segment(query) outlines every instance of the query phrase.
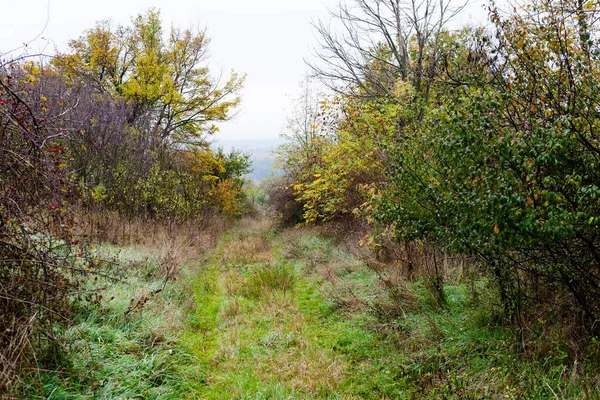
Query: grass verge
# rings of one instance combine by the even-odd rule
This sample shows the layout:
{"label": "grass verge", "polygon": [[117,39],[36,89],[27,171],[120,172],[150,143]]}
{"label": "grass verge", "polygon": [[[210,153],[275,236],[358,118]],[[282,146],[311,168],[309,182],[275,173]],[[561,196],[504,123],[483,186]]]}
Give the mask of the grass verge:
{"label": "grass verge", "polygon": [[165,241],[154,246],[132,246],[101,245],[96,252],[99,258],[112,260],[113,269],[90,280],[89,288],[107,287],[100,298],[94,296],[92,301],[86,300],[85,296],[77,300],[75,317],[69,327],[60,333],[60,341],[64,347],[40,362],[44,367],[29,374],[21,389],[21,397],[31,399],[131,399],[135,398],[154,399],[178,399],[189,393],[202,375],[193,356],[185,352],[179,344],[179,333],[184,329],[186,316],[193,307],[181,268],[199,256],[190,256],[176,240]]}

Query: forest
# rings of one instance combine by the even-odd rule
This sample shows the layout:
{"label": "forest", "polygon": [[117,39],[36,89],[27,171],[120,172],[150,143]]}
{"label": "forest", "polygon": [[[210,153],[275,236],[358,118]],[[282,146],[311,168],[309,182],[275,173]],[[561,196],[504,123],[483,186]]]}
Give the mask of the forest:
{"label": "forest", "polygon": [[170,26],[153,7],[122,24],[99,22],[53,55],[3,55],[0,64],[0,399],[600,399],[600,133],[600,28],[600,3],[595,0],[525,0],[517,6],[487,2],[488,23],[476,27],[458,24],[467,6],[440,0],[345,0],[331,10],[331,20],[314,22],[315,52],[306,62],[309,73],[276,152],[278,172],[258,183],[245,179],[252,170],[251,154],[215,146],[220,124],[229,121],[239,107],[246,76],[241,73],[218,74],[208,63],[210,40],[207,30]]}

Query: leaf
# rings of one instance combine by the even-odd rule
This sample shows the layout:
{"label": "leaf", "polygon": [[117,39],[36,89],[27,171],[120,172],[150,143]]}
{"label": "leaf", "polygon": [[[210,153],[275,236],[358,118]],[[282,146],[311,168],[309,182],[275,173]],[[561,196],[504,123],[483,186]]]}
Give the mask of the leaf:
{"label": "leaf", "polygon": [[524,38],[523,37],[519,38],[519,39],[517,43],[517,47],[518,49],[522,49],[524,46]]}

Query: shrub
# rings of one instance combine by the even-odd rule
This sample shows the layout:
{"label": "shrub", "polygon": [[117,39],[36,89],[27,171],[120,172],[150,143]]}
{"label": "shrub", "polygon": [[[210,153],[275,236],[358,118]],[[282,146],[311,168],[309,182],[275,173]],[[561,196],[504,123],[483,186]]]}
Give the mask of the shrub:
{"label": "shrub", "polygon": [[62,110],[56,106],[58,99],[47,97],[38,81],[41,71],[35,69],[33,64],[0,64],[0,310],[0,393],[11,390],[25,362],[33,362],[33,349],[51,349],[57,346],[54,329],[57,323],[68,319],[70,303],[69,295],[78,287],[79,269],[86,269],[81,257],[76,261],[73,254],[80,245],[72,239],[73,217],[72,204],[77,195],[77,190],[66,164],[64,141],[71,132],[58,130],[55,126]]}

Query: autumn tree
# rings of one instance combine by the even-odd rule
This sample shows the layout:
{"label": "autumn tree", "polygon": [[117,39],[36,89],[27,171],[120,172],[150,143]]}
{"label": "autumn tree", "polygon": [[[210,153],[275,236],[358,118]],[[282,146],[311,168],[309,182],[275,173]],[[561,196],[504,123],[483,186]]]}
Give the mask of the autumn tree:
{"label": "autumn tree", "polygon": [[328,100],[320,89],[316,81],[307,77],[300,85],[301,93],[292,102],[292,108],[287,119],[287,125],[283,136],[285,143],[278,148],[278,163],[285,174],[273,181],[270,190],[271,205],[275,207],[285,223],[296,223],[302,220],[304,203],[299,197],[301,190],[301,185],[312,181],[322,163],[322,155],[325,145],[332,140],[338,118],[336,102]]}
{"label": "autumn tree", "polygon": [[476,254],[486,262],[499,287],[507,312],[519,323],[524,311],[535,299],[545,299],[577,309],[589,332],[598,333],[597,321],[600,310],[600,265],[596,256],[598,252],[598,139],[597,135],[600,63],[598,48],[598,10],[593,2],[536,0],[509,14],[503,14],[492,6],[491,16],[496,32],[474,38],[464,67],[454,71],[447,100],[407,137],[404,145],[397,147],[390,159],[391,189],[384,194],[379,211],[381,220],[392,224],[398,237],[425,238],[438,241],[451,250]]}
{"label": "autumn tree", "polygon": [[[70,43],[70,52],[59,55],[52,62],[53,74],[67,79],[72,88],[71,95],[78,100],[76,129],[80,133],[72,139],[69,147],[70,163],[89,192],[88,198],[95,204],[124,212],[131,217],[146,216],[157,218],[188,218],[200,214],[209,207],[234,210],[233,204],[243,203],[241,188],[237,181],[244,171],[229,169],[228,159],[208,150],[208,137],[217,131],[217,123],[227,120],[240,101],[239,94],[244,79],[233,72],[226,82],[213,78],[206,63],[209,41],[205,32],[173,28],[166,34],[162,27],[159,12],[152,9],[133,19],[131,25],[115,27],[107,22],[101,22],[78,39]],[[226,179],[214,180],[208,166],[214,164],[231,176]],[[205,163],[203,168],[186,168],[190,164],[182,159]],[[217,197],[232,204],[226,208],[217,201]]]}
{"label": "autumn tree", "polygon": [[[313,134],[299,137],[312,137],[311,146],[298,147],[298,134],[288,135],[288,143],[283,147],[288,167],[293,166],[304,175],[291,178],[297,201],[303,204],[305,220],[316,222],[348,216],[370,207],[370,197],[386,184],[387,175],[384,171],[389,149],[394,148],[412,126],[423,118],[428,104],[433,97],[437,102],[436,84],[442,80],[444,61],[455,51],[461,38],[445,30],[448,23],[463,7],[451,7],[450,2],[414,1],[405,3],[394,0],[354,0],[340,5],[332,14],[332,22],[320,22],[315,25],[320,42],[315,61],[309,63],[313,73],[334,93],[314,115],[334,117],[335,123],[328,123],[327,135],[322,138]],[[323,124],[315,119],[311,126],[321,129]],[[334,102],[337,113],[327,110]],[[303,159],[312,161],[303,165]]]}
{"label": "autumn tree", "polygon": [[150,116],[152,125],[150,133],[159,137],[171,146],[194,144],[218,130],[215,123],[227,120],[240,101],[238,94],[245,79],[234,72],[225,83],[212,77],[206,63],[209,40],[205,31],[181,30],[173,27],[166,35],[163,29],[158,11],[152,9],[134,18],[130,26],[113,26],[107,22],[101,22],[78,39],[70,43],[70,52],[58,56],[53,64],[70,77],[85,78],[94,84],[99,91],[123,98],[131,107],[127,121],[132,124],[141,118]]}

